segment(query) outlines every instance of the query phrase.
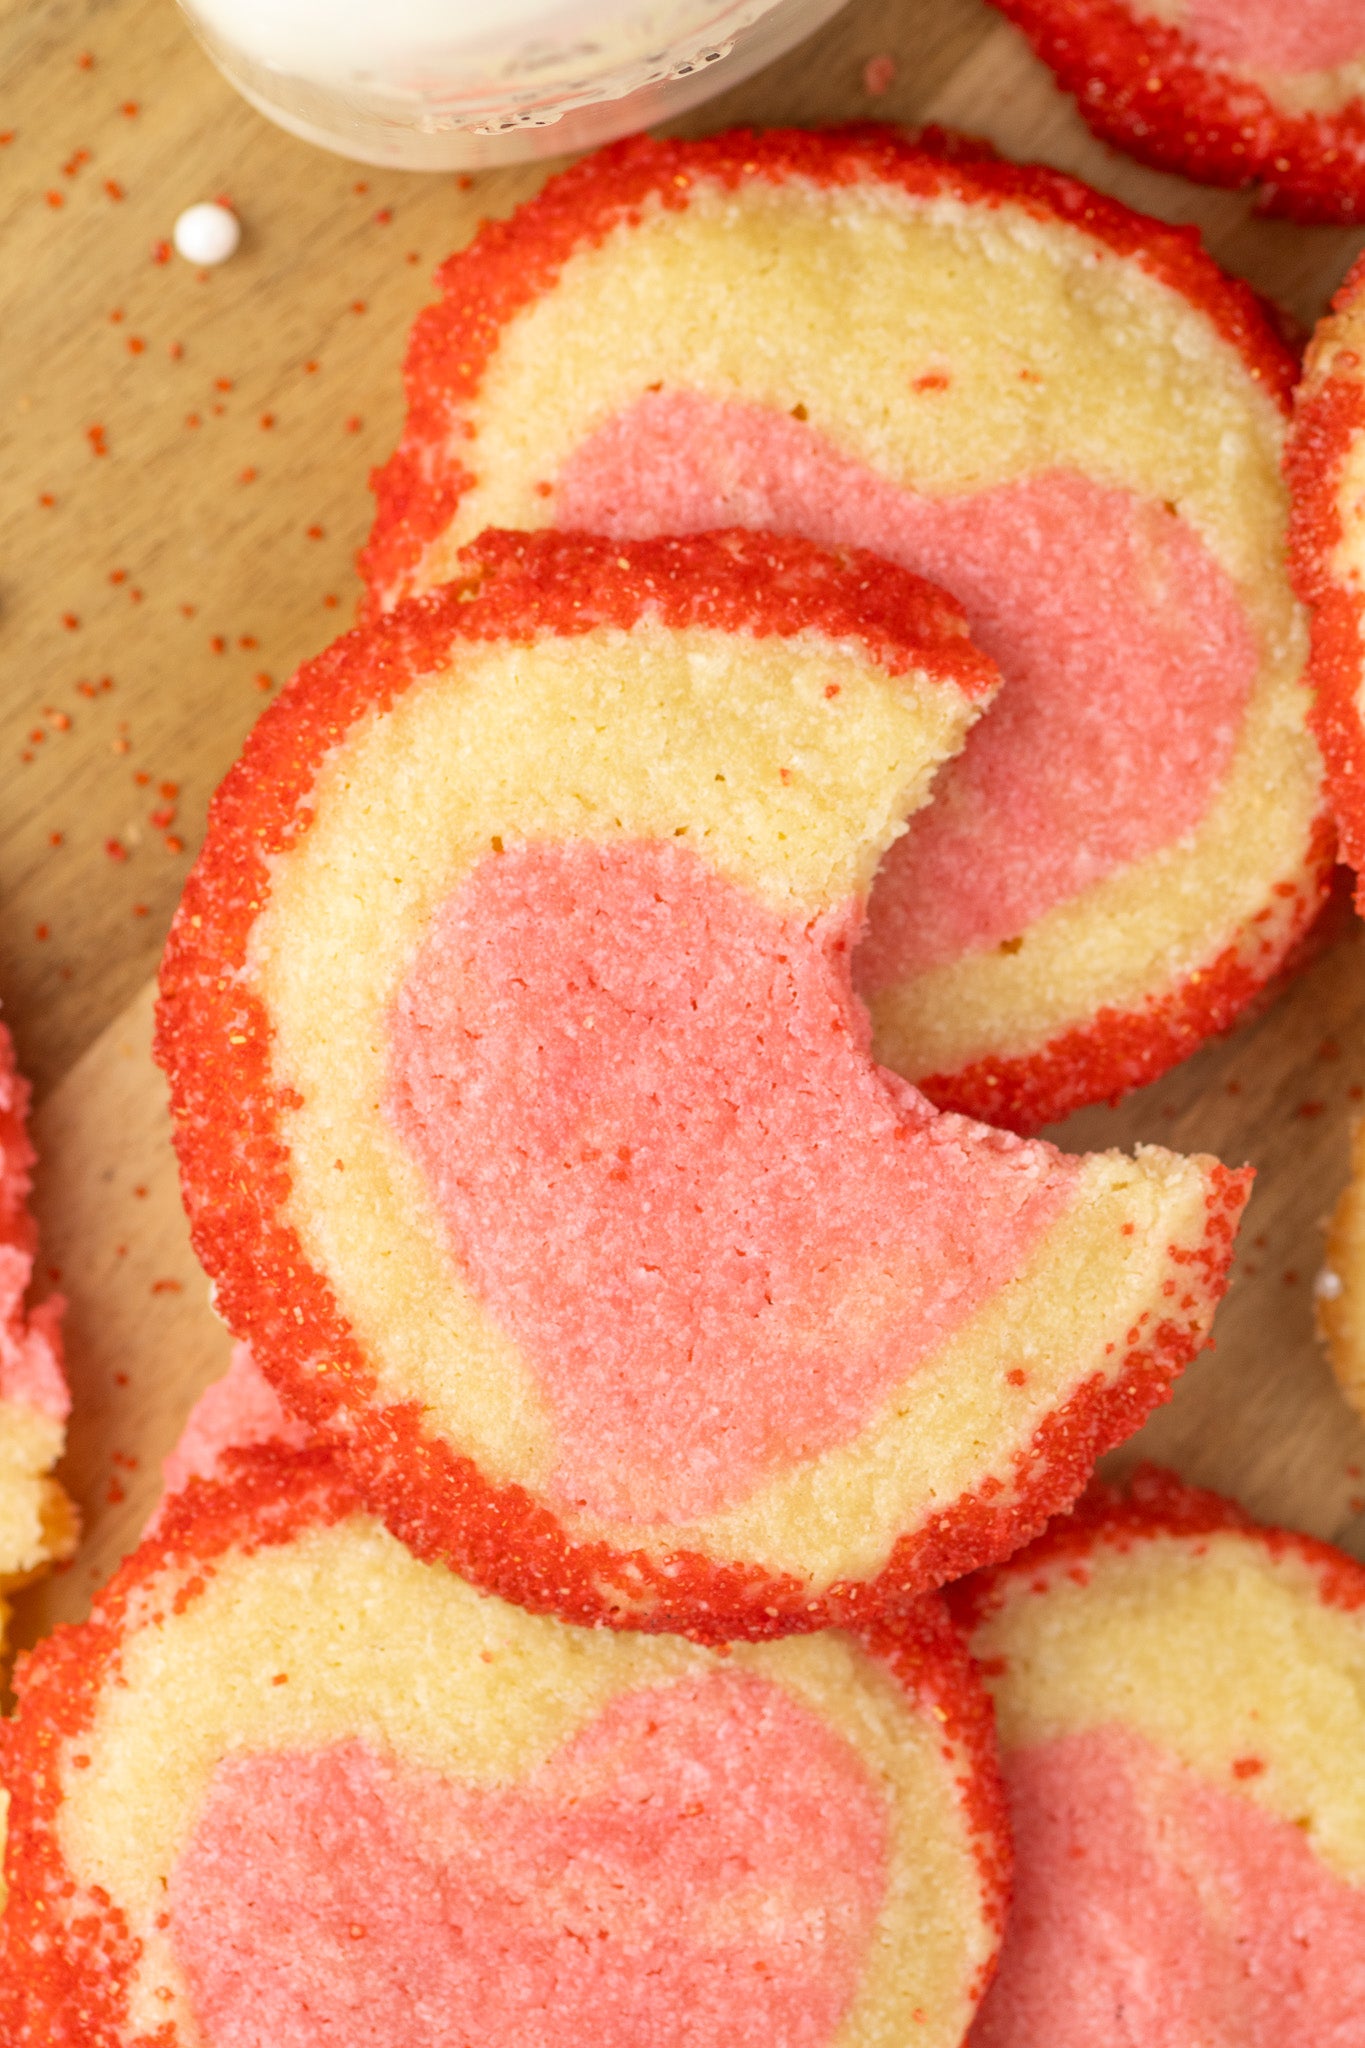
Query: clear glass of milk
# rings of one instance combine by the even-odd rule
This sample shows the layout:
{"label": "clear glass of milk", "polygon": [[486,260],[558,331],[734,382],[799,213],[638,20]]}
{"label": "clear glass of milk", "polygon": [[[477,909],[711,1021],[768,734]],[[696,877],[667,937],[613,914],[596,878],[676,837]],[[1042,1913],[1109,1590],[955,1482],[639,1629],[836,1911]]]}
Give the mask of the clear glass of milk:
{"label": "clear glass of milk", "polygon": [[259,110],[300,137],[366,162],[416,169],[463,169],[582,149],[668,118],[746,77],[833,15],[844,0],[180,0],[191,25],[223,73]]}

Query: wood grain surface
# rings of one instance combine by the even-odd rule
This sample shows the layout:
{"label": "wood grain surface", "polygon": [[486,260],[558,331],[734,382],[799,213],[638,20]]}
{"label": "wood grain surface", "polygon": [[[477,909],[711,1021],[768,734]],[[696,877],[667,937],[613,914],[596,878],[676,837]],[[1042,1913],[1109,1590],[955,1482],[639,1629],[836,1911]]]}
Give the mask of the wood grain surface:
{"label": "wood grain surface", "polygon": [[[196,1392],[224,1367],[228,1348],[184,1232],[160,1082],[150,1060],[150,977],[213,790],[269,692],[350,620],[358,592],[351,559],[370,521],[366,474],[396,438],[403,338],[439,259],[535,188],[552,164],[461,178],[381,172],[322,154],[268,126],[219,80],[166,0],[3,0],[0,34],[0,986],[23,1064],[36,1083],[44,1262],[69,1299],[68,1354],[75,1404],[65,1476],[83,1511],[87,1536],[73,1565],[23,1597],[20,1638],[77,1615],[136,1535],[158,1489],[160,1465]],[[1089,1110],[1055,1134],[1069,1149],[1149,1140],[1255,1162],[1260,1174],[1215,1343],[1118,1463],[1145,1451],[1239,1497],[1257,1514],[1334,1537],[1365,1557],[1365,1434],[1335,1391],[1312,1334],[1311,1283],[1321,1256],[1320,1224],[1344,1177],[1348,1123],[1365,1090],[1365,951],[1349,933],[1263,1017],[1115,1110]],[[1305,325],[1316,319],[1362,240],[1357,232],[1258,221],[1249,202],[1138,168],[1095,142],[1012,29],[975,0],[855,0],[825,31],[767,71],[677,125],[694,133],[735,122],[938,121],[985,135],[1011,156],[1041,158],[1165,219],[1197,224],[1214,254]],[[221,269],[199,274],[163,248],[184,205],[228,194],[246,228],[241,253]],[[890,88],[872,98],[864,68],[877,55],[895,60]]]}

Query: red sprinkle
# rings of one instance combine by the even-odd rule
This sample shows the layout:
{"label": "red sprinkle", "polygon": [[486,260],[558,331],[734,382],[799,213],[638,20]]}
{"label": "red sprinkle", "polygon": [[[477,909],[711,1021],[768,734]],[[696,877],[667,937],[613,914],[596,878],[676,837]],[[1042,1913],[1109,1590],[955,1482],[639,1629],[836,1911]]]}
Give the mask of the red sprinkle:
{"label": "red sprinkle", "polygon": [[108,451],[106,429],[101,425],[93,425],[85,431],[95,457],[104,457]]}
{"label": "red sprinkle", "polygon": [[125,190],[117,180],[111,178],[104,181],[104,190],[111,201],[120,202],[125,198]]}
{"label": "red sprinkle", "polygon": [[897,66],[895,58],[889,54],[883,53],[869,58],[863,67],[862,82],[865,93],[872,97],[881,97],[889,90],[897,75]]}

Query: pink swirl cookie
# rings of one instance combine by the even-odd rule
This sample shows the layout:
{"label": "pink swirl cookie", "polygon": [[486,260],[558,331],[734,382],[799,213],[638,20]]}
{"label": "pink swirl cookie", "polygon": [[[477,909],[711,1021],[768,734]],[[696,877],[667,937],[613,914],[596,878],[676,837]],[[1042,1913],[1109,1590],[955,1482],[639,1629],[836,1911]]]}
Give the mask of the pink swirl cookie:
{"label": "pink swirl cookie", "polygon": [[1302,222],[1355,222],[1365,218],[1365,16],[1352,0],[1103,0],[993,0],[1019,26],[1097,136],[1144,162],[1219,187],[1259,186],[1259,210]]}
{"label": "pink swirl cookie", "polygon": [[443,2048],[466,2038],[485,2048],[870,2048],[890,2040],[960,2048],[999,1946],[1009,1855],[986,1701],[937,1600],[868,1631],[709,1651],[680,1639],[582,1630],[508,1606],[412,1555],[368,1515],[326,1454],[260,1445],[230,1454],[228,1482],[198,1479],[166,1504],[158,1531],[123,1566],[84,1627],[60,1629],[21,1665],[19,1716],[0,1733],[0,1769],[9,1794],[8,1907],[0,1927],[0,2038],[18,2048]]}
{"label": "pink swirl cookie", "polygon": [[77,1530],[74,1508],[51,1472],[63,1450],[69,1397],[62,1370],[60,1334],[61,1299],[51,1295],[33,1308],[26,1307],[36,1248],[36,1231],[27,1207],[34,1157],[26,1126],[29,1086],[17,1072],[13,1045],[5,1026],[0,1023],[0,1651],[7,1614],[4,1597],[74,1550]]}
{"label": "pink swirl cookie", "polygon": [[998,1975],[970,2036],[974,2048],[1167,2048],[1197,2042],[1204,2048],[1358,2048],[1365,2009],[1365,1809],[1360,1763],[1365,1750],[1365,1569],[1327,1544],[1255,1525],[1230,1504],[1149,1468],[1135,1477],[1128,1500],[1101,1489],[1008,1564],[953,1588],[949,1599],[993,1693],[1016,1844],[1016,1891]]}
{"label": "pink swirl cookie", "polygon": [[1153,1078],[1235,1017],[1279,973],[1320,906],[1330,849],[1316,748],[1304,729],[1303,622],[1285,575],[1281,444],[1295,366],[1250,293],[1202,256],[1195,234],[1146,219],[1054,172],[999,162],[974,145],[872,128],[623,144],[572,167],[508,221],[489,224],[443,271],[444,300],[418,318],[407,362],[409,414],[401,446],[377,479],[379,511],[365,560],[376,608],[446,580],[461,545],[487,526],[578,528],[624,536],[741,525],[868,547],[954,592],[1006,686],[879,873],[856,971],[880,1059],[939,1103],[1021,1132]]}
{"label": "pink swirl cookie", "polygon": [[[1361,704],[1365,672],[1365,267],[1358,263],[1348,275],[1308,348],[1287,460],[1293,504],[1291,565],[1296,587],[1311,610],[1311,650],[1308,676],[1315,692],[1311,720],[1323,753],[1329,791],[1340,833],[1343,858],[1360,874],[1365,867],[1365,727]],[[1357,909],[1365,902],[1365,893],[1357,882]]]}
{"label": "pink swirl cookie", "polygon": [[813,1629],[917,1592],[1010,1549],[1083,1487],[1096,1452],[1134,1427],[1205,1338],[1248,1178],[1155,1149],[1077,1159],[941,1113],[874,1062],[848,968],[874,869],[996,685],[949,598],[871,557],[748,533],[625,543],[544,532],[487,536],[458,561],[464,581],[337,643],[269,710],[220,794],[165,957],[158,1035],[194,1236],[221,1307],[292,1410],[336,1438],[368,1501],[413,1549],[537,1610],[716,1639]]}

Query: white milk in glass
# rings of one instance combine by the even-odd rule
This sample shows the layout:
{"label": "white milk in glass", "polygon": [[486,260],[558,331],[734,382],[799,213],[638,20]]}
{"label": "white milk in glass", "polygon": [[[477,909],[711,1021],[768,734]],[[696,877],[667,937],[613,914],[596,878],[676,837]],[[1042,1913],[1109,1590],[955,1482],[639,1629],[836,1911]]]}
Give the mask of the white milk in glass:
{"label": "white milk in glass", "polygon": [[677,114],[748,75],[836,13],[843,0],[181,0],[194,29],[222,71],[256,107],[296,135],[366,162],[416,169],[469,168],[590,147]]}

